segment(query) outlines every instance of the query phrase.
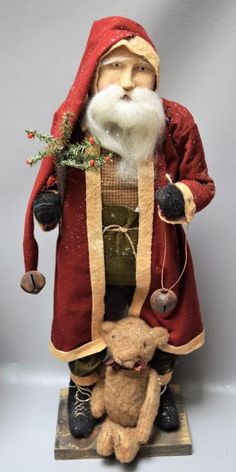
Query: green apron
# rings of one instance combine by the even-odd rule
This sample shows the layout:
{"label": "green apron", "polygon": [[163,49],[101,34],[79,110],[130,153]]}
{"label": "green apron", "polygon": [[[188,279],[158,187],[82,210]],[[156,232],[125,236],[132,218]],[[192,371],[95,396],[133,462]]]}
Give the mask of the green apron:
{"label": "green apron", "polygon": [[131,286],[135,286],[136,263],[136,259],[135,255],[137,250],[138,236],[138,228],[139,214],[138,212],[126,207],[113,205],[105,205],[103,208],[102,217],[103,229],[104,251],[105,267],[106,285]]}

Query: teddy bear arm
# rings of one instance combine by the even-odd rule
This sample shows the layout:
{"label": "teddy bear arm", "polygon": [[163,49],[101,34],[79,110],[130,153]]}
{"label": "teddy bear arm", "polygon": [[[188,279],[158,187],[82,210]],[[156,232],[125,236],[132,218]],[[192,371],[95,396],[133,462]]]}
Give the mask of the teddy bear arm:
{"label": "teddy bear arm", "polygon": [[100,418],[105,412],[105,407],[104,386],[104,380],[102,380],[95,384],[95,385],[92,392],[90,404],[91,412],[94,418]]}
{"label": "teddy bear arm", "polygon": [[160,398],[160,384],[159,380],[158,375],[153,369],[151,369],[145,399],[140,411],[139,417],[136,428],[136,439],[139,444],[142,444],[147,442],[151,434],[155,418],[158,410]]}

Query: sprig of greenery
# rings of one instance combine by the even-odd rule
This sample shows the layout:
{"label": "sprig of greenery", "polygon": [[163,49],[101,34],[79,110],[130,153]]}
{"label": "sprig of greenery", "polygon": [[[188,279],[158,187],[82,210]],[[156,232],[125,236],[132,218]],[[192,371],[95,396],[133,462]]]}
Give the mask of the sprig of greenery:
{"label": "sprig of greenery", "polygon": [[54,156],[57,165],[73,167],[84,170],[97,169],[101,167],[104,163],[109,162],[112,158],[112,153],[109,153],[105,156],[101,155],[101,144],[97,138],[92,136],[88,139],[87,137],[80,143],[71,144],[70,142],[72,131],[71,118],[73,113],[67,112],[63,117],[62,123],[60,127],[60,137],[56,138],[52,136],[40,133],[36,130],[25,130],[29,139],[36,138],[48,145],[45,148],[25,161],[31,166],[50,155]]}

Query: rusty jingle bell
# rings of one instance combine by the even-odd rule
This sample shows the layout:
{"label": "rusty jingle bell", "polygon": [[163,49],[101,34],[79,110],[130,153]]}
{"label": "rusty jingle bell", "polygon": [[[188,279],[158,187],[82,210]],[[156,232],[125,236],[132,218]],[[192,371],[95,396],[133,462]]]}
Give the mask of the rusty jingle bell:
{"label": "rusty jingle bell", "polygon": [[154,312],[158,313],[162,313],[164,317],[168,317],[169,312],[176,306],[177,301],[177,297],[175,293],[172,290],[164,288],[162,288],[153,292],[153,293],[150,298],[150,303],[152,308]]}
{"label": "rusty jingle bell", "polygon": [[40,272],[33,270],[25,273],[21,280],[21,288],[28,293],[37,294],[41,291],[44,286],[46,282],[45,278]]}

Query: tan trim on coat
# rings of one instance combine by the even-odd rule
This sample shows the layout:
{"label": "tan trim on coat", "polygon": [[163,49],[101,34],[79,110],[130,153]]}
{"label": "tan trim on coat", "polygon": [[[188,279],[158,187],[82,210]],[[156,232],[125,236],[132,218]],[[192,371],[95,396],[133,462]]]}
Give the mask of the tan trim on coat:
{"label": "tan trim on coat", "polygon": [[104,256],[104,252],[102,228],[102,211],[101,188],[101,178],[99,170],[91,170],[86,172],[86,202],[87,224],[87,230],[89,253],[89,264],[92,295],[92,316],[91,337],[92,341],[100,336],[100,326],[104,316],[105,307],[104,303],[105,291],[105,277]]}
{"label": "tan trim on coat", "polygon": [[77,376],[71,373],[70,372],[70,377],[71,379],[76,385],[81,386],[89,386],[94,384],[99,381],[101,377],[99,372],[94,372],[93,374],[86,376],[82,376],[84,377]]}
{"label": "tan trim on coat", "polygon": [[154,207],[154,164],[153,159],[150,159],[142,163],[139,169],[138,184],[139,217],[139,227],[137,251],[136,264],[136,289],[134,293],[133,300],[128,313],[129,316],[139,316],[144,302],[148,294],[151,280],[151,258],[153,225]]}
{"label": "tan trim on coat", "polygon": [[162,347],[162,351],[178,355],[183,355],[188,354],[199,348],[204,344],[205,340],[205,330],[203,330],[200,334],[184,345],[175,347],[175,346],[168,344]]}
{"label": "tan trim on coat", "polygon": [[[62,361],[70,362],[101,351],[106,348],[106,342],[101,338],[99,338],[75,349],[70,351],[62,351],[55,348],[52,342],[50,342],[49,349],[53,356]],[[167,343],[165,346],[162,346],[162,351],[178,355],[183,355],[188,354],[201,347],[202,347],[205,341],[205,329],[200,334],[184,345],[178,346],[174,346]]]}
{"label": "tan trim on coat", "polygon": [[181,182],[176,182],[174,185],[181,191],[184,199],[185,209],[185,215],[187,223],[189,223],[192,219],[194,215],[196,212],[196,206],[195,204],[193,195],[191,191],[187,185]]}
{"label": "tan trim on coat", "polygon": [[105,341],[101,338],[99,338],[95,340],[87,343],[82,346],[81,346],[70,351],[63,351],[59,350],[54,346],[52,342],[50,342],[49,347],[49,349],[53,356],[62,361],[69,362],[82,358],[86,356],[94,354],[101,351],[106,348],[106,346]]}

